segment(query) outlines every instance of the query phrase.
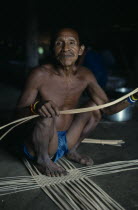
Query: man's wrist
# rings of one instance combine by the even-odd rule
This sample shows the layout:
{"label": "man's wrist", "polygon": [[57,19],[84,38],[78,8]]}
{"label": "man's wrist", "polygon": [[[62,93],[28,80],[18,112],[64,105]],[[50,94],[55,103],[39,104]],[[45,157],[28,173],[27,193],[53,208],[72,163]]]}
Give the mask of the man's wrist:
{"label": "man's wrist", "polygon": [[135,98],[133,94],[131,97],[130,95],[127,99],[127,101],[131,104],[133,104],[138,101],[138,99]]}
{"label": "man's wrist", "polygon": [[35,103],[30,105],[31,114],[32,113],[36,115],[37,113],[37,106],[39,102],[40,101],[36,101]]}
{"label": "man's wrist", "polygon": [[138,101],[138,98],[137,98],[133,95],[131,96],[132,100],[137,101]]}

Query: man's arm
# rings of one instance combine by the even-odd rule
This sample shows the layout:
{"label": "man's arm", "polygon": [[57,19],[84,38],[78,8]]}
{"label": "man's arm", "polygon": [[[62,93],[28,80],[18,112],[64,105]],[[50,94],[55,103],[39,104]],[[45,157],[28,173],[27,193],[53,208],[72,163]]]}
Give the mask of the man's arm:
{"label": "man's arm", "polygon": [[[102,88],[100,87],[95,78],[93,75],[94,74],[88,73],[89,74],[88,91],[91,98],[96,104],[97,105],[101,105],[109,102],[109,100],[106,94]],[[127,100],[127,99],[123,101],[109,107],[105,108],[101,110],[102,112],[108,115],[111,115],[116,113],[124,109],[130,105],[130,104]]]}
{"label": "man's arm", "polygon": [[[37,102],[37,97],[39,89],[40,91],[40,86],[42,86],[44,77],[46,77],[46,74],[40,69],[35,69],[30,75],[27,80],[24,91],[23,92],[17,105],[16,114],[17,117],[22,117],[29,116],[33,114],[38,114],[43,117],[54,117],[59,115],[59,111],[57,105],[52,101],[47,101],[44,99],[40,101]],[[48,78],[48,75],[47,76]]]}
{"label": "man's arm", "polygon": [[23,117],[26,116],[34,114],[31,112],[30,105],[34,103],[36,99],[38,92],[38,90],[40,82],[41,77],[40,74],[39,70],[35,69],[36,70],[33,70],[27,79],[24,90],[23,91],[17,104],[16,112],[17,116]]}

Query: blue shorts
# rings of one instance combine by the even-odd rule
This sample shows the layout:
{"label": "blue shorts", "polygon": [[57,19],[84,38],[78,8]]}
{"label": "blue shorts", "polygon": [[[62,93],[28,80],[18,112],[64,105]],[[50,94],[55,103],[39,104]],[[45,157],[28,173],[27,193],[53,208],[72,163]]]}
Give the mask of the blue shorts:
{"label": "blue shorts", "polygon": [[[68,153],[68,149],[66,135],[66,131],[59,131],[57,132],[58,138],[58,147],[57,151],[53,157],[52,156],[52,161],[55,162],[66,154]],[[23,151],[24,153],[27,157],[28,158],[32,160],[34,160],[37,158],[30,155],[25,145],[23,145]]]}

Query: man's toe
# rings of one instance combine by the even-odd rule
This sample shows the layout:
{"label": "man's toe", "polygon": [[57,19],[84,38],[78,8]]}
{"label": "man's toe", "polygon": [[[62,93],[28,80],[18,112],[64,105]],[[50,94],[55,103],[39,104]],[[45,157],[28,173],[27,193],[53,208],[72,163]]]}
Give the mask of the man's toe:
{"label": "man's toe", "polygon": [[87,167],[88,166],[92,166],[94,163],[92,159],[90,159],[90,160],[86,162]]}
{"label": "man's toe", "polygon": [[86,164],[86,160],[84,158],[80,160],[81,165],[82,164]]}

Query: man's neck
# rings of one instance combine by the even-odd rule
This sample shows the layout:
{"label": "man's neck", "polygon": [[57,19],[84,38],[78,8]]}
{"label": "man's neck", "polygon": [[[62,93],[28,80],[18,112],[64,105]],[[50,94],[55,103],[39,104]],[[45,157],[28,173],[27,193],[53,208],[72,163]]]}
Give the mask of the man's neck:
{"label": "man's neck", "polygon": [[66,76],[70,76],[75,74],[77,71],[77,66],[73,65],[74,66],[60,66],[59,71],[62,75]]}

